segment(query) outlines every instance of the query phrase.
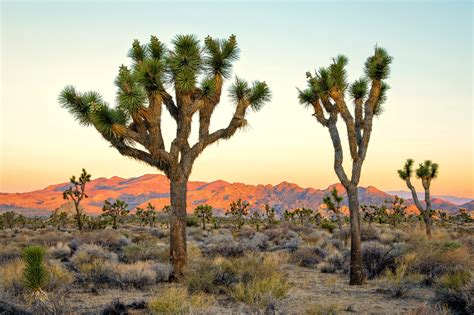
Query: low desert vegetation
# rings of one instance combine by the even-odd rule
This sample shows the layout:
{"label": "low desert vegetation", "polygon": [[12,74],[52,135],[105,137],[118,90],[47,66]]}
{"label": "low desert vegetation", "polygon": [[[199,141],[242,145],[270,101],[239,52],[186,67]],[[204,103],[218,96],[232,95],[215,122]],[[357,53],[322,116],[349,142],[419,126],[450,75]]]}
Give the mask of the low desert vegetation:
{"label": "low desert vegetation", "polygon": [[[348,225],[345,219],[340,228],[336,217],[317,220],[315,211],[302,208],[279,215],[268,206],[262,208],[259,226],[255,225],[252,213],[244,214],[234,206],[240,213],[235,217],[212,215],[220,220],[217,228],[208,220],[203,230],[203,218],[198,214],[190,216],[188,230],[188,264],[182,278],[170,285],[173,270],[169,260],[169,228],[158,219],[150,222],[138,213],[129,213],[114,230],[111,220],[103,227],[88,228],[85,223],[82,230],[78,231],[76,216],[67,216],[60,229],[48,218],[42,219],[45,227],[33,229],[25,217],[25,227],[17,226],[0,230],[0,300],[11,302],[23,309],[39,313],[68,311],[81,312],[132,310],[158,314],[169,313],[223,313],[231,311],[248,313],[269,312],[312,314],[342,314],[354,309],[372,308],[363,302],[348,303],[334,296],[330,292],[350,296],[360,291],[346,291],[350,267],[350,254]],[[387,201],[384,211],[377,210],[377,219],[365,218],[361,223],[361,252],[364,272],[374,299],[382,301],[386,307],[403,304],[414,314],[472,314],[473,267],[473,224],[457,214],[433,221],[432,238],[427,237],[424,227],[399,210],[396,224],[391,220],[392,208],[401,204],[401,200]],[[105,298],[86,306],[73,297],[78,295],[85,300],[98,294]],[[307,294],[304,301],[299,300],[301,294]]]}

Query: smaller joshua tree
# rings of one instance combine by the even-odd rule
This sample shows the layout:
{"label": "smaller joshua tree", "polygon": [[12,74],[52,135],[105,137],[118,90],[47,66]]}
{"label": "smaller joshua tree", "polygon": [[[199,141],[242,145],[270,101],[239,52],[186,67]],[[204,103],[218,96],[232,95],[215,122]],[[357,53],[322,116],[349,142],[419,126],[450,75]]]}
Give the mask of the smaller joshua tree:
{"label": "smaller joshua tree", "polygon": [[232,218],[236,227],[240,230],[241,228],[245,223],[245,219],[249,212],[248,207],[251,205],[247,202],[243,202],[240,198],[238,200],[233,202],[230,204],[230,208],[226,211],[225,215],[230,215]]}
{"label": "smaller joshua tree", "polygon": [[391,211],[389,215],[388,215],[390,223],[393,227],[396,227],[396,225],[402,222],[406,215],[405,211],[407,207],[408,206],[404,204],[405,200],[396,195],[393,200],[385,200],[385,203],[389,203],[390,205],[390,209]]}
{"label": "smaller joshua tree", "polygon": [[407,186],[410,190],[415,204],[423,218],[425,225],[426,233],[429,239],[431,238],[432,230],[432,217],[433,213],[431,205],[430,189],[431,181],[437,177],[439,169],[439,165],[428,160],[423,163],[419,165],[415,172],[417,178],[421,179],[422,183],[425,193],[425,208],[421,203],[418,198],[415,188],[411,182],[411,178],[413,174],[413,166],[414,162],[412,159],[408,159],[401,170],[398,170],[398,173],[401,179],[405,181]]}
{"label": "smaller joshua tree", "polygon": [[170,205],[166,205],[162,208],[162,212],[164,215],[164,224],[168,229],[170,226],[170,217],[172,213],[172,207]]}
{"label": "smaller joshua tree", "polygon": [[275,225],[277,221],[276,218],[276,210],[272,207],[271,207],[267,204],[265,204],[265,214],[267,221],[268,227],[271,228]]}
{"label": "smaller joshua tree", "polygon": [[341,207],[340,205],[343,200],[343,197],[339,195],[337,189],[334,187],[332,190],[330,195],[326,195],[323,199],[324,204],[326,205],[327,209],[333,212],[337,218],[338,226],[340,231],[342,231],[344,218],[343,219],[343,215],[341,211]]}
{"label": "smaller joshua tree", "polygon": [[129,210],[127,210],[128,205],[123,201],[119,199],[118,199],[113,203],[111,203],[107,200],[105,201],[102,209],[103,211],[103,215],[111,217],[113,224],[113,229],[117,229],[117,220],[120,220],[127,216],[129,212]]}
{"label": "smaller joshua tree", "polygon": [[260,227],[263,222],[263,218],[262,215],[259,210],[255,209],[252,213],[250,217],[250,224],[252,224],[258,232],[260,229]]}
{"label": "smaller joshua tree", "polygon": [[63,199],[68,200],[72,200],[74,204],[76,214],[75,215],[77,223],[78,229],[82,231],[83,225],[82,218],[80,208],[79,206],[81,201],[85,198],[89,198],[85,192],[86,183],[90,182],[91,174],[88,174],[86,170],[82,168],[82,172],[78,180],[76,178],[74,175],[70,178],[70,183],[74,186],[71,186],[63,192]]}
{"label": "smaller joshua tree", "polygon": [[142,223],[147,224],[151,227],[153,227],[157,217],[157,214],[154,206],[150,203],[148,203],[146,209],[143,209],[139,207],[136,208],[136,216],[140,218],[140,226]]}
{"label": "smaller joshua tree", "polygon": [[303,208],[305,207],[301,208],[298,208],[293,211],[293,213],[294,215],[301,225],[303,225],[308,222],[309,222],[313,214],[313,210],[309,208]]}
{"label": "smaller joshua tree", "polygon": [[206,204],[204,205],[200,205],[194,209],[194,215],[198,218],[202,225],[202,229],[206,231],[206,223],[208,223],[212,222],[213,216],[213,210],[212,206]]}

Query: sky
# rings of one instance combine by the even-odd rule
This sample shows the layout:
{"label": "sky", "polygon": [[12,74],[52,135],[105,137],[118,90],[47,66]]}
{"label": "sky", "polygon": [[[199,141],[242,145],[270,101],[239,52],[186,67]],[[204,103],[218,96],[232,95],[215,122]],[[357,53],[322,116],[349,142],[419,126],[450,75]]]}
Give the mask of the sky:
{"label": "sky", "polygon": [[[348,78],[353,81],[363,75],[363,64],[376,45],[386,48],[394,58],[391,76],[387,81],[391,86],[383,115],[375,119],[371,141],[363,168],[360,186],[372,185],[384,191],[406,189],[396,172],[408,157],[420,162],[430,159],[440,164],[439,178],[432,184],[432,193],[474,197],[472,66],[473,41],[472,32],[473,5],[471,1],[429,2],[355,2],[186,2],[115,2],[98,1],[76,2],[1,2],[1,63],[0,192],[20,192],[41,189],[48,185],[67,181],[72,174],[78,174],[83,166],[95,177],[133,177],[160,171],[120,155],[91,127],[81,127],[57,102],[58,94],[65,85],[72,84],[82,91],[98,90],[110,104],[115,100],[114,79],[121,64],[131,64],[126,54],[134,38],[146,42],[152,34],[168,44],[176,34],[194,34],[203,39],[208,35],[221,39],[235,33],[241,50],[240,58],[234,65],[233,74],[246,79],[267,81],[274,97],[260,112],[248,114],[249,127],[229,139],[207,148],[194,165],[191,180],[213,181],[219,179],[250,184],[277,184],[283,181],[293,182],[303,187],[324,188],[338,181],[333,169],[333,149],[327,129],[317,123],[310,110],[298,104],[296,87],[305,87],[305,73],[329,64],[332,58],[341,53],[349,57]],[[227,126],[235,106],[225,97],[216,111],[211,130]],[[167,114],[163,121],[164,136],[169,142],[176,131],[171,118]],[[350,159],[346,147],[345,162],[348,169]],[[345,127],[340,125],[341,138],[345,140]],[[417,180],[415,187],[422,189]]]}

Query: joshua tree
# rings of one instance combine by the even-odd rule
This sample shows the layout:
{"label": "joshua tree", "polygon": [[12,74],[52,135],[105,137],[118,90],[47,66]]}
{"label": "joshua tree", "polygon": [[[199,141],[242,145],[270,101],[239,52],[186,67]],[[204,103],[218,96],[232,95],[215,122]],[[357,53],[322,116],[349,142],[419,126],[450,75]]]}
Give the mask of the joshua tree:
{"label": "joshua tree", "polygon": [[136,214],[140,219],[141,220],[140,225],[143,223],[147,224],[148,223],[150,227],[153,227],[156,220],[157,212],[156,214],[155,208],[150,202],[149,204],[148,202],[146,210],[139,207],[136,208]]}
{"label": "joshua tree", "polygon": [[164,217],[164,224],[168,229],[170,226],[170,219],[172,211],[172,209],[170,205],[166,205],[162,208],[162,212]]}
{"label": "joshua tree", "polygon": [[[247,125],[246,116],[250,108],[257,112],[270,98],[270,91],[266,83],[257,81],[250,84],[238,77],[228,92],[236,107],[233,115],[227,127],[210,132],[211,117],[215,108],[220,101],[224,80],[231,76],[232,64],[240,54],[234,34],[224,41],[207,36],[202,47],[195,35],[177,35],[173,41],[173,48],[169,49],[153,35],[148,44],[142,45],[138,40],[134,41],[129,54],[133,61],[131,69],[122,65],[116,80],[118,106],[111,109],[97,92],[78,93],[73,86],[68,86],[60,93],[59,102],[66,108],[85,126],[92,125],[121,154],[144,162],[161,171],[170,179],[170,196],[172,209],[170,239],[170,258],[173,265],[175,275],[180,275],[187,261],[186,254],[186,206],[187,184],[195,160],[206,147],[218,141],[232,137],[238,129]],[[161,119],[163,104],[176,123],[176,136],[167,151],[163,140]],[[192,145],[188,140],[191,134],[192,118],[199,112],[198,142]],[[175,101],[165,87],[171,87],[175,93]]]}
{"label": "joshua tree", "polygon": [[250,217],[250,224],[252,224],[258,232],[260,229],[260,227],[262,223],[263,219],[261,214],[259,210],[255,209],[252,213]]}
{"label": "joshua tree", "polygon": [[103,213],[103,215],[111,217],[113,224],[113,229],[117,229],[117,220],[120,220],[127,215],[128,215],[129,211],[130,210],[127,210],[128,205],[123,201],[119,199],[118,199],[113,203],[111,203],[107,200],[105,201],[102,209]]}
{"label": "joshua tree", "polygon": [[268,204],[265,204],[265,214],[267,221],[268,227],[271,228],[276,224],[276,212],[274,208],[269,206]]}
{"label": "joshua tree", "polygon": [[86,170],[82,168],[82,173],[77,181],[74,175],[70,178],[70,183],[74,185],[69,187],[68,189],[63,192],[63,199],[68,200],[72,200],[74,204],[76,214],[75,214],[77,225],[79,230],[82,230],[83,226],[81,213],[80,208],[80,202],[85,198],[89,198],[85,192],[86,183],[90,182],[91,174],[88,174]]}
{"label": "joshua tree", "polygon": [[433,163],[429,160],[427,160],[423,163],[419,165],[415,172],[417,178],[421,179],[422,183],[425,193],[425,208],[421,203],[418,198],[415,188],[411,182],[411,178],[413,174],[413,166],[414,162],[412,159],[408,159],[401,170],[398,170],[398,173],[401,179],[405,181],[408,188],[410,189],[414,203],[422,216],[425,224],[426,233],[429,239],[431,238],[432,226],[432,217],[433,213],[431,205],[430,189],[431,181],[436,178],[438,174],[439,168],[438,164]]}
{"label": "joshua tree", "polygon": [[15,225],[17,215],[15,212],[11,211],[7,211],[0,215],[2,223],[2,225],[6,228],[12,229]]}
{"label": "joshua tree", "polygon": [[302,208],[298,208],[293,211],[293,216],[295,216],[299,221],[301,225],[302,225],[309,221],[313,213],[313,210],[309,208],[304,208],[304,207]]}
{"label": "joshua tree", "polygon": [[[365,280],[362,263],[360,232],[360,221],[358,191],[357,187],[359,183],[363,163],[366,156],[372,129],[373,117],[382,113],[382,104],[386,99],[386,92],[389,87],[384,81],[389,76],[392,57],[382,48],[376,47],[373,55],[368,58],[365,64],[365,76],[351,84],[347,82],[346,66],[349,59],[341,55],[334,59],[332,64],[326,68],[321,68],[313,75],[307,71],[308,88],[303,91],[299,90],[299,99],[301,103],[313,108],[315,117],[320,124],[328,128],[334,149],[334,169],[340,181],[347,191],[350,215],[351,241],[350,284],[357,285],[363,284]],[[349,145],[350,156],[352,160],[352,174],[349,179],[343,165],[343,150],[337,124],[337,120],[340,115],[346,126]],[[354,116],[350,111],[346,97],[347,91],[354,104]]]}
{"label": "joshua tree", "polygon": [[[462,224],[467,223],[469,223],[473,221],[473,220],[467,210],[468,209],[462,208],[461,207],[458,211],[458,214],[456,215],[456,219],[462,223]],[[445,213],[443,212],[443,214],[447,214]]]}
{"label": "joshua tree", "polygon": [[59,230],[67,225],[68,220],[68,216],[67,213],[63,212],[60,212],[59,214],[58,210],[57,210],[53,212],[49,218],[49,222]]}
{"label": "joshua tree", "polygon": [[343,214],[342,214],[340,205],[343,200],[343,197],[339,195],[337,189],[334,187],[330,195],[326,195],[323,199],[324,204],[326,205],[327,209],[331,211],[336,215],[339,229],[339,231],[342,231],[344,218],[343,219]]}
{"label": "joshua tree", "polygon": [[205,204],[207,205],[200,205],[194,209],[194,215],[200,220],[202,225],[202,229],[204,230],[206,229],[205,224],[211,222],[213,217],[213,210],[212,206]]}
{"label": "joshua tree", "polygon": [[230,204],[230,208],[226,211],[225,215],[229,215],[232,216],[234,223],[240,231],[241,227],[245,224],[245,217],[249,214],[248,207],[250,206],[248,202],[244,202],[239,198],[238,200],[233,202]]}
{"label": "joshua tree", "polygon": [[406,214],[405,211],[407,207],[408,206],[404,204],[405,200],[396,195],[393,200],[385,200],[385,203],[389,203],[391,212],[389,215],[389,220],[393,227],[397,227],[395,226],[404,220]]}

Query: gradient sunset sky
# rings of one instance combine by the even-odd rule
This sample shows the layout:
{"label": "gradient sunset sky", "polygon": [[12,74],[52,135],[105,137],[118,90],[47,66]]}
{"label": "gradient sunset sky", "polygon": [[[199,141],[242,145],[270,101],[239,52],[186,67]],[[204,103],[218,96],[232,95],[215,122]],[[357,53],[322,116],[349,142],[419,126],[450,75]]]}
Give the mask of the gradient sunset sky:
{"label": "gradient sunset sky", "polygon": [[[266,80],[273,93],[273,100],[262,110],[248,116],[250,127],[226,141],[207,149],[195,162],[191,180],[210,181],[220,179],[251,184],[276,184],[283,181],[293,182],[304,187],[324,188],[338,180],[333,170],[333,150],[327,130],[316,122],[311,111],[298,104],[296,87],[305,87],[305,72],[329,64],[332,57],[342,53],[349,57],[349,76],[352,81],[363,74],[363,64],[376,44],[387,49],[394,58],[385,113],[374,121],[374,129],[360,184],[386,190],[407,189],[395,172],[409,156],[419,163],[428,158],[441,164],[439,177],[432,185],[432,193],[474,197],[473,150],[473,101],[472,97],[473,5],[471,1],[427,2],[265,2],[259,4],[218,2],[198,3],[115,3],[102,1],[74,3],[34,2],[11,2],[1,1],[1,155],[0,192],[20,192],[43,188],[48,185],[66,181],[84,167],[95,177],[109,176],[133,177],[158,171],[121,156],[105,142],[93,128],[80,127],[57,102],[58,93],[67,84],[75,85],[80,90],[97,90],[112,104],[115,98],[114,80],[120,64],[131,64],[126,54],[134,38],[146,42],[152,34],[168,44],[176,33],[193,33],[202,39],[207,35],[223,38],[235,33],[241,50],[240,60],[235,63],[234,73],[246,80]],[[226,126],[233,112],[233,105],[225,99],[217,109],[211,129]],[[167,114],[164,119],[164,137],[170,140],[176,129]]]}

